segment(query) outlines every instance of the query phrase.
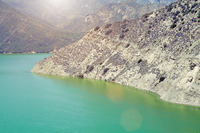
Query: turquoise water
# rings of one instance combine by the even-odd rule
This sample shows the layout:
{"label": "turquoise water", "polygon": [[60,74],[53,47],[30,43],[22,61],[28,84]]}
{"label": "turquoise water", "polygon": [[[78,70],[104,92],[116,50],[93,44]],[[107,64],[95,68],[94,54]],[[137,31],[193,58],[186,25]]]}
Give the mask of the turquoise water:
{"label": "turquoise water", "polygon": [[47,54],[34,54],[30,55],[0,55],[0,133],[127,133],[200,133],[200,107],[196,107],[173,104],[161,101],[155,94],[149,93],[128,87],[115,84],[103,81],[61,77],[37,75],[30,72],[31,69],[34,65],[34,63],[50,55]]}

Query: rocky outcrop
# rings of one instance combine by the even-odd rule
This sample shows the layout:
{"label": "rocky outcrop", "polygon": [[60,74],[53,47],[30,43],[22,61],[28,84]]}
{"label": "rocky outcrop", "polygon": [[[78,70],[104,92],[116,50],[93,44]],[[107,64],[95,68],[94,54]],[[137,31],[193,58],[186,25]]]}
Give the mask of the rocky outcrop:
{"label": "rocky outcrop", "polygon": [[112,81],[120,84],[127,85],[153,92],[159,94],[161,99],[171,102],[176,103],[200,106],[200,7],[200,0],[180,0],[160,10],[159,10],[135,20],[119,22],[112,24],[108,24],[101,27],[97,27],[89,32],[79,41],[63,48],[51,56],[37,63],[32,70],[32,72],[46,74],[68,76],[74,76],[88,78],[93,78],[103,80]]}

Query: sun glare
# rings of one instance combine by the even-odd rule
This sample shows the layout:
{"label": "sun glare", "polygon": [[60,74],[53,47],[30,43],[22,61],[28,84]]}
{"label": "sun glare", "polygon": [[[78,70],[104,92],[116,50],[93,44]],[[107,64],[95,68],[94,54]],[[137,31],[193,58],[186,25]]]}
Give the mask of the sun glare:
{"label": "sun glare", "polygon": [[64,2],[64,0],[47,0],[51,5],[57,7],[61,6]]}

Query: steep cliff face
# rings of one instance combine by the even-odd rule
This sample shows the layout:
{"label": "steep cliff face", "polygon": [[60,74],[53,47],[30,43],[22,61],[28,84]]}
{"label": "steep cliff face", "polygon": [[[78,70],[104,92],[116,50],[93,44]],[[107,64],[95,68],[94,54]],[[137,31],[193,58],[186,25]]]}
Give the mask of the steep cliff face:
{"label": "steep cliff face", "polygon": [[154,92],[160,95],[161,99],[171,102],[185,104],[200,106],[200,7],[200,0],[179,0],[179,1],[168,6],[167,7],[144,16],[139,19],[128,21],[119,22],[112,24],[108,24],[101,27],[97,27],[89,32],[79,42],[66,46],[51,56],[37,63],[32,70],[32,72],[46,74],[68,76],[74,76],[88,78],[92,78],[111,81],[121,84],[132,86],[141,89]]}
{"label": "steep cliff face", "polygon": [[33,17],[29,17],[17,11],[11,7],[1,1],[0,2],[0,53],[6,53],[10,52],[14,53],[33,52],[31,51],[38,52],[49,52],[55,50],[53,49],[58,49],[65,46],[65,45],[76,41],[76,36],[75,38],[73,34],[61,32],[54,27],[40,20]]}

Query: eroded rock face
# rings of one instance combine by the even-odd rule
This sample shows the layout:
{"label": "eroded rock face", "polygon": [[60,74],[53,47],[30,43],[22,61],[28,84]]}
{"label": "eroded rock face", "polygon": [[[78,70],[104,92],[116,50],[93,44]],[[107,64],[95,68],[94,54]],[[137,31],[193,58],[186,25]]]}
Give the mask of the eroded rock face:
{"label": "eroded rock face", "polygon": [[111,25],[106,25],[101,27],[97,27],[89,32],[78,42],[67,46],[61,49],[51,56],[37,63],[32,70],[32,72],[46,74],[68,76],[75,76],[87,78],[92,78],[116,82],[117,83],[132,86],[141,89],[154,92],[160,95],[163,100],[176,103],[194,105],[200,106],[200,27],[200,0],[181,0],[151,14],[146,15],[137,20],[118,22]]}

